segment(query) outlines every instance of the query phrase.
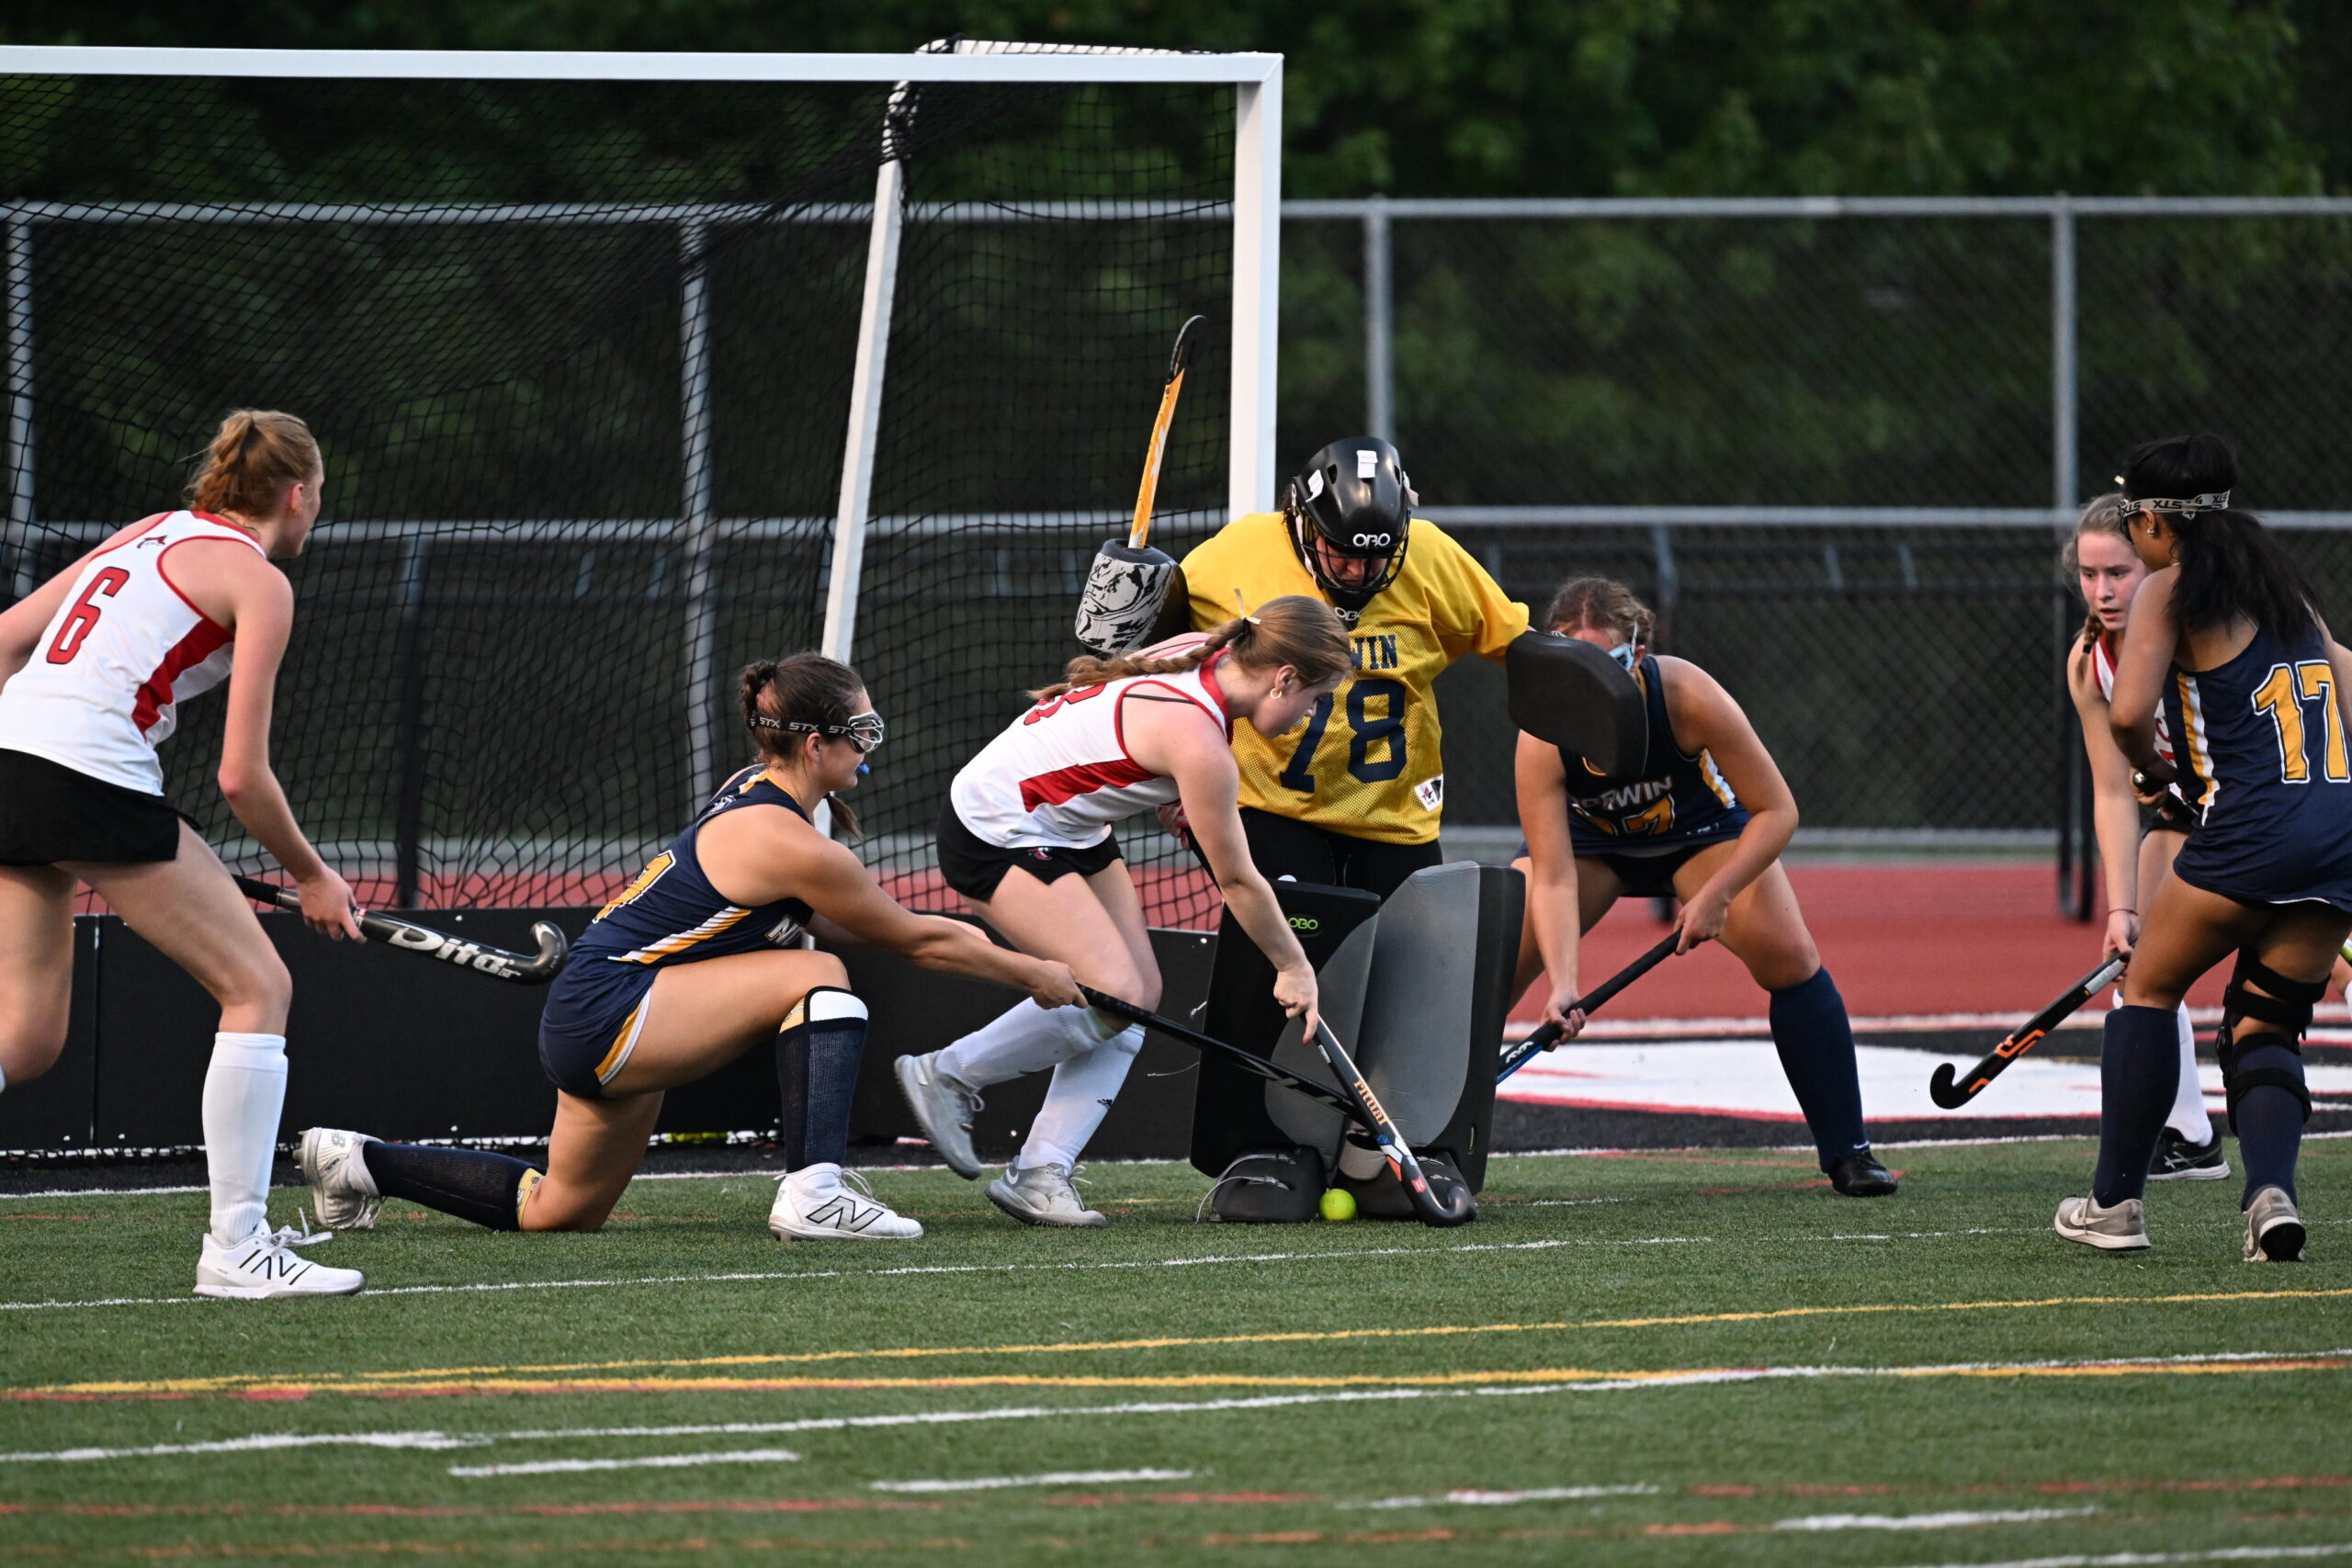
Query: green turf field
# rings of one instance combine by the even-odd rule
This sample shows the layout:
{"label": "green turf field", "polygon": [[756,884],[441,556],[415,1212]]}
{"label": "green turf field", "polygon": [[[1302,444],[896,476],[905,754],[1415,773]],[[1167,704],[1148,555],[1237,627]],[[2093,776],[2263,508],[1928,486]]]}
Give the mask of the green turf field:
{"label": "green turf field", "polygon": [[[320,1259],[367,1269],[372,1291],[354,1300],[234,1304],[189,1299],[201,1194],[0,1198],[0,1325],[8,1392],[0,1456],[0,1560],[299,1556],[569,1560],[706,1553],[937,1562],[1686,1562],[1896,1564],[2258,1560],[2352,1540],[2352,1141],[2306,1145],[2312,1261],[2295,1268],[2239,1263],[2235,1181],[2155,1189],[2150,1254],[2099,1256],[2054,1238],[2048,1213],[2087,1175],[2086,1141],[1894,1150],[1903,1195],[1872,1203],[1834,1198],[1803,1156],[1733,1150],[1498,1160],[1479,1224],[1453,1233],[1364,1222],[1266,1230],[1193,1224],[1201,1179],[1178,1166],[1103,1168],[1091,1193],[1115,1218],[1098,1234],[1021,1230],[944,1171],[879,1172],[876,1190],[932,1228],[914,1245],[777,1245],[763,1228],[772,1184],[752,1175],[640,1181],[600,1236],[496,1236],[395,1203],[377,1232],[338,1237]],[[124,1452],[226,1441],[225,1452]]]}

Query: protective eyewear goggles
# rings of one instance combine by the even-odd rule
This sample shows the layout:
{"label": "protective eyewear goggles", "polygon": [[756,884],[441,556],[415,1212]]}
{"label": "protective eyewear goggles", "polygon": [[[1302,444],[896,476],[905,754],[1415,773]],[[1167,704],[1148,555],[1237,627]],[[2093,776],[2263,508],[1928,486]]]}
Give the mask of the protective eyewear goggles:
{"label": "protective eyewear goggles", "polygon": [[785,732],[804,733],[848,739],[864,756],[884,741],[886,730],[885,722],[878,713],[869,710],[837,725],[820,725],[804,721],[774,719],[763,714],[753,716],[752,728]]}

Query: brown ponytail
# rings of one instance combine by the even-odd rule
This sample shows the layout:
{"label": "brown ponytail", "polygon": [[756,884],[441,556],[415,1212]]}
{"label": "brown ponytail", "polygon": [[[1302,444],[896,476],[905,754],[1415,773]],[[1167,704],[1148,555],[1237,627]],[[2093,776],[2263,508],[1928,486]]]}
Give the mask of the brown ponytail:
{"label": "brown ponytail", "polygon": [[1174,673],[1195,669],[1220,650],[1229,649],[1236,662],[1256,671],[1287,665],[1296,669],[1303,682],[1311,687],[1347,671],[1353,663],[1353,650],[1343,624],[1330,605],[1301,594],[1270,600],[1254,614],[1224,623],[1195,646],[1170,657],[1152,659],[1133,652],[1106,659],[1086,654],[1069,661],[1063,681],[1030,694],[1037,702],[1136,675]]}
{"label": "brown ponytail", "polygon": [[278,412],[239,409],[225,418],[199,462],[185,493],[196,510],[219,514],[229,513],[254,522],[270,517],[283,506],[288,486],[314,482],[322,470],[319,448],[306,423],[297,416]]}
{"label": "brown ponytail", "polygon": [[[802,651],[779,660],[761,660],[743,668],[740,684],[740,703],[743,719],[763,761],[790,763],[797,759],[807,731],[779,731],[760,727],[754,721],[760,718],[834,728],[844,724],[856,713],[854,703],[865,684],[851,667],[813,651]],[[854,812],[836,795],[827,795],[833,820],[850,839],[861,837]]]}
{"label": "brown ponytail", "polygon": [[1656,624],[1653,612],[1624,585],[1612,580],[1587,576],[1565,581],[1555,592],[1545,613],[1544,625],[1551,631],[1571,633],[1589,626],[1616,632],[1629,647],[1647,648]]}
{"label": "brown ponytail", "polygon": [[[2132,547],[2129,535],[2125,497],[2120,492],[2109,492],[2092,499],[2081,508],[2075,526],[2060,553],[2060,567],[2065,586],[2079,592],[2079,542],[2084,536],[2093,533],[2108,534]],[[2097,611],[2086,608],[2086,621],[2079,638],[2086,651],[2100,640],[2104,629]]]}

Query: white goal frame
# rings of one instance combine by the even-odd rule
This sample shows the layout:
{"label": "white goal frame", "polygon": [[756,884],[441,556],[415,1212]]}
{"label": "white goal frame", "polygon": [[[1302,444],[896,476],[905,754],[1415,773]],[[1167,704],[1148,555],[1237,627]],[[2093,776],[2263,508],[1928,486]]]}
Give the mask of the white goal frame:
{"label": "white goal frame", "polygon": [[[1062,85],[1228,85],[1235,90],[1232,306],[1227,505],[1233,515],[1268,509],[1276,498],[1275,411],[1278,331],[1283,56],[1265,53],[1193,53],[962,40],[910,53],[637,53],[560,51],[353,51],[0,46],[0,74],[570,81],[888,83],[901,86],[925,82]],[[852,652],[884,386],[902,207],[902,171],[880,126],[886,156],[877,175],[822,638],[826,653],[847,661]],[[685,677],[691,779],[705,778],[717,746],[705,697],[716,674],[716,622],[707,574],[719,533],[711,497],[707,430],[689,421],[679,528],[686,547],[688,616]],[[33,420],[28,335],[10,333],[7,431],[17,453],[29,449]],[[690,411],[707,390],[707,338],[695,332],[684,342],[684,402]],[[11,223],[6,261],[12,327],[18,293],[30,294],[20,226]]]}

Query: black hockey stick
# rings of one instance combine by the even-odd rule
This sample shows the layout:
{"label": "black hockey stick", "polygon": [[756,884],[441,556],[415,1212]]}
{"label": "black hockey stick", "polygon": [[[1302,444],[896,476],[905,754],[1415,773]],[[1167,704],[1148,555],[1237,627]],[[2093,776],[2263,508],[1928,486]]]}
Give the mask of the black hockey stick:
{"label": "black hockey stick", "polygon": [[1951,1063],[1939,1064],[1930,1078],[1930,1095],[1939,1107],[1949,1110],[1966,1104],[1987,1087],[2016,1058],[2030,1049],[2050,1032],[2122,973],[2127,964],[2122,957],[2109,958],[2003,1040],[1968,1071],[1968,1082],[1962,1086]]}
{"label": "black hockey stick", "polygon": [[1399,1134],[1350,1055],[1319,1020],[1316,1045],[1346,1089],[1339,1091],[1298,1075],[1266,1058],[1105,993],[1080,987],[1089,1003],[1099,1010],[1158,1031],[1196,1049],[1223,1055],[1246,1071],[1336,1110],[1373,1135],[1404,1185],[1418,1214],[1430,1225],[1442,1227],[1464,1224],[1476,1214],[1466,1188],[1458,1190],[1450,1204],[1434,1194],[1409,1147]]}
{"label": "black hockey stick", "polygon": [[[1584,997],[1577,998],[1569,1010],[1582,1010],[1589,1013],[1601,1006],[1675,952],[1680,934],[1679,928]],[[1498,1086],[1534,1055],[1556,1046],[1564,1032],[1556,1023],[1545,1022],[1517,1045],[1507,1050],[1496,1080]]]}
{"label": "black hockey stick", "polygon": [[[568,952],[568,940],[560,930],[546,920],[535,922],[531,931],[539,946],[536,958],[469,941],[378,911],[368,911],[358,918],[365,935],[398,949],[436,958],[467,969],[519,984],[535,986],[548,984],[562,967]],[[239,874],[233,877],[242,891],[254,900],[300,913],[300,898],[296,888]]]}

